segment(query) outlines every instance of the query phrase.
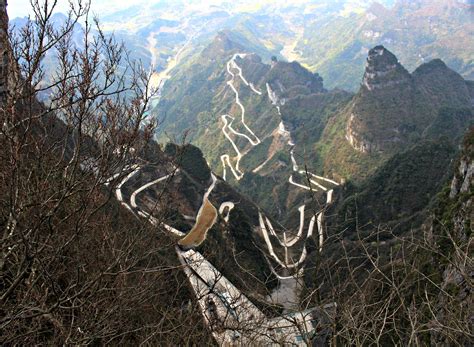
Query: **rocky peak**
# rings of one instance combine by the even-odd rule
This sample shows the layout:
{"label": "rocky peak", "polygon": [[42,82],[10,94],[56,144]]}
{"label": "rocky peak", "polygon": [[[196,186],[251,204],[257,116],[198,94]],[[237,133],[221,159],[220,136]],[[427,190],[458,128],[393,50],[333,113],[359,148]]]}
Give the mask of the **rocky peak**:
{"label": "rocky peak", "polygon": [[[463,77],[453,70],[450,69],[442,60],[438,59],[434,59],[417,67],[412,75],[417,81],[417,83],[424,82],[429,86],[436,82],[441,83],[440,88],[447,87],[446,83],[450,80],[451,82],[462,86],[463,92],[468,93],[466,82]],[[458,85],[455,92],[459,92],[459,87]]]}
{"label": "rocky peak", "polygon": [[348,121],[346,127],[346,138],[352,147],[362,153],[397,151],[415,140],[433,132],[425,132],[431,125],[437,126],[450,117],[459,115],[468,120],[472,112],[464,111],[446,113],[441,112],[443,108],[462,109],[470,109],[472,104],[471,87],[460,75],[448,68],[443,61],[436,59],[422,65],[411,74],[399,63],[395,55],[382,46],[377,46],[369,51],[367,61],[365,73],[360,90],[354,98],[348,116]]}
{"label": "rocky peak", "polygon": [[434,59],[426,63],[425,63],[421,65],[414,71],[414,75],[431,74],[429,73],[444,72],[449,70],[449,69],[444,62],[440,59]]}
{"label": "rocky peak", "polygon": [[208,45],[202,53],[210,59],[214,60],[218,57],[223,56],[227,56],[229,52],[236,51],[244,51],[244,47],[238,43],[232,37],[231,33],[227,31],[222,31],[218,33],[218,34],[209,46]]}
{"label": "rocky peak", "polygon": [[376,46],[369,51],[362,85],[370,91],[406,82],[410,76],[408,72],[398,61],[397,57],[383,46]]}
{"label": "rocky peak", "polygon": [[379,45],[369,50],[368,55],[367,61],[368,63],[368,67],[372,67],[375,69],[380,69],[388,65],[394,65],[398,64],[398,60],[395,55],[388,50],[382,45]]}
{"label": "rocky peak", "polygon": [[[397,57],[383,46],[376,46],[369,51],[367,59],[365,73],[360,90],[354,100],[346,129],[346,138],[353,148],[362,153],[381,152],[395,148],[407,140],[406,129],[414,127],[410,111],[413,107],[409,103],[412,98],[413,90],[413,81],[411,76],[408,72],[398,61]],[[404,126],[406,122],[409,126]]]}
{"label": "rocky peak", "polygon": [[471,105],[471,95],[468,83],[456,72],[452,70],[440,59],[435,59],[420,66],[414,71],[412,75],[416,84],[419,88],[426,96],[429,100],[430,107],[452,106],[450,107],[465,106]]}
{"label": "rocky peak", "polygon": [[273,90],[277,92],[280,97],[287,98],[294,96],[292,90],[297,87],[300,93],[302,88],[307,91],[302,94],[318,93],[322,93],[326,91],[323,85],[323,79],[319,74],[310,72],[297,62],[272,61],[272,68],[268,75],[267,81]]}

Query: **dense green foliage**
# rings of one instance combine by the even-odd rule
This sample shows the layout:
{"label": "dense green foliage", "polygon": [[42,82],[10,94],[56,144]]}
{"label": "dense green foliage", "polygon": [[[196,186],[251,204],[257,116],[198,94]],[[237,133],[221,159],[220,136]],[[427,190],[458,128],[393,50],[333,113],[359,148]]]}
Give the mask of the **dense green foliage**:
{"label": "dense green foliage", "polygon": [[430,126],[425,131],[424,135],[429,138],[435,138],[444,136],[453,139],[458,139],[462,137],[463,133],[474,124],[473,108],[458,108],[442,107],[439,111],[438,115]]}
{"label": "dense green foliage", "polygon": [[409,228],[418,226],[423,220],[418,214],[426,210],[438,192],[452,174],[451,161],[455,153],[455,149],[451,143],[444,138],[437,141],[429,141],[423,142],[406,151],[397,154],[390,159],[359,186],[348,185],[342,193],[344,197],[333,212],[337,215],[337,230],[344,230],[348,237],[357,230],[377,228],[381,225],[390,224],[392,230],[399,229],[405,230]]}
{"label": "dense green foliage", "polygon": [[210,177],[210,170],[202,153],[200,149],[192,145],[188,145],[180,146],[172,143],[168,143],[165,148],[165,153],[173,158],[177,164],[181,167],[189,174],[193,177],[201,182],[205,182],[209,181]]}

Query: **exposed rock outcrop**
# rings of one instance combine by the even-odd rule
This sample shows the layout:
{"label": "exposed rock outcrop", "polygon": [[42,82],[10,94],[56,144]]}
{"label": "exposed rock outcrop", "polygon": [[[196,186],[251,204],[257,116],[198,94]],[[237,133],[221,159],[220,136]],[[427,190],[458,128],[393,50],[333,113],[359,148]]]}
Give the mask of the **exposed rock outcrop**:
{"label": "exposed rock outcrop", "polygon": [[377,46],[369,51],[364,75],[362,85],[370,91],[408,82],[410,78],[408,71],[399,63],[397,57],[382,46]]}
{"label": "exposed rock outcrop", "polygon": [[444,265],[439,269],[442,273],[441,291],[438,297],[435,309],[436,318],[431,322],[432,328],[432,345],[439,346],[447,346],[455,340],[462,345],[469,345],[467,338],[461,331],[448,331],[445,327],[452,327],[461,322],[468,324],[472,324],[474,317],[472,313],[474,308],[474,300],[472,294],[472,282],[474,278],[474,265],[472,261],[472,226],[474,222],[473,188],[474,184],[474,129],[472,129],[465,140],[462,155],[457,165],[448,198],[441,202],[442,206],[435,214],[432,219],[430,230],[438,245],[445,253]]}
{"label": "exposed rock outcrop", "polygon": [[203,56],[213,61],[220,57],[230,55],[228,54],[234,51],[236,52],[238,51],[240,52],[245,50],[243,46],[238,43],[230,37],[230,33],[226,31],[220,31],[212,43],[203,50]]}
{"label": "exposed rock outcrop", "polygon": [[365,153],[369,153],[377,150],[378,146],[373,142],[371,142],[367,139],[366,139],[357,132],[355,124],[356,120],[356,115],[353,113],[351,113],[346,131],[346,138],[349,142],[353,148],[360,152]]}
{"label": "exposed rock outcrop", "polygon": [[296,96],[296,95],[322,93],[326,92],[323,85],[323,79],[318,73],[312,73],[296,62],[273,62],[272,67],[267,76],[266,82],[270,84],[271,88],[275,91],[280,98],[290,98]]}
{"label": "exposed rock outcrop", "polygon": [[455,198],[458,194],[468,192],[472,183],[473,178],[474,174],[474,162],[465,157],[460,160],[460,163],[458,169],[458,174],[453,179],[451,185],[450,197],[451,199]]}

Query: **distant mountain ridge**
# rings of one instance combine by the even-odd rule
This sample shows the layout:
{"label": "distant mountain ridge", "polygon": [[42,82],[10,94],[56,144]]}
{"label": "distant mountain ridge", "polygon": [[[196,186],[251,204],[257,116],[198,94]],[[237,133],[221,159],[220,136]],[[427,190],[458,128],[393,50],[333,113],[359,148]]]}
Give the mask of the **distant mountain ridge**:
{"label": "distant mountain ridge", "polygon": [[341,87],[355,91],[364,72],[362,65],[369,49],[377,45],[382,45],[396,53],[410,72],[418,66],[435,58],[440,58],[465,78],[474,80],[474,66],[470,55],[474,48],[473,42],[470,38],[474,29],[472,19],[472,4],[455,0],[419,0],[411,1],[397,0],[390,6],[375,2],[366,9],[356,14],[329,18],[322,16],[316,16],[308,21],[304,33],[294,48],[298,54],[300,62],[321,73],[330,87]]}
{"label": "distant mountain ridge", "polygon": [[[222,1],[205,4],[184,1],[132,4],[128,8],[109,13],[101,19],[106,34],[112,33],[130,49],[133,58],[141,59],[145,67],[153,66],[158,70],[166,69],[168,61],[184,47],[186,52],[199,49],[211,42],[219,31],[230,30],[237,33],[253,44],[252,50],[268,60],[272,54],[281,60],[296,61],[313,71],[317,71],[325,80],[328,88],[341,88],[353,91],[358,89],[363,73],[363,62],[370,48],[381,44],[397,54],[410,72],[423,63],[435,58],[441,58],[450,67],[468,79],[474,79],[474,68],[470,54],[474,49],[470,36],[474,31],[471,15],[472,5],[465,1],[451,0],[419,0],[409,1],[381,0],[375,1],[341,0],[327,2],[322,4],[308,0],[296,2],[266,1],[256,5],[249,1],[232,3]],[[13,19],[11,23],[21,23],[19,19]]]}

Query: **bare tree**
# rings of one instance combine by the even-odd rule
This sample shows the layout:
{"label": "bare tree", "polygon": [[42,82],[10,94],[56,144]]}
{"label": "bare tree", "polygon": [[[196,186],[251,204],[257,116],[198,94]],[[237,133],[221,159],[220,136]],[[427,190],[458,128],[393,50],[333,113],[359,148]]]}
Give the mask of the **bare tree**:
{"label": "bare tree", "polygon": [[145,160],[155,124],[146,118],[148,103],[153,94],[149,82],[149,74],[137,63],[130,61],[124,46],[102,32],[97,19],[91,19],[89,2],[80,0],[72,2],[67,18],[60,26],[52,21],[57,2],[33,0],[31,5],[35,16],[22,28],[7,33],[8,20],[5,0],[0,4],[3,34],[1,38],[2,64],[2,102],[0,112],[0,185],[2,192],[0,199],[0,224],[2,231],[0,269],[1,273],[0,298],[0,342],[11,344],[72,344],[138,342],[153,344],[157,342],[187,344],[207,338],[195,308],[183,309],[182,302],[190,299],[184,276],[178,269],[171,240],[146,221],[140,221],[111,199],[118,184],[129,174],[131,167]]}

